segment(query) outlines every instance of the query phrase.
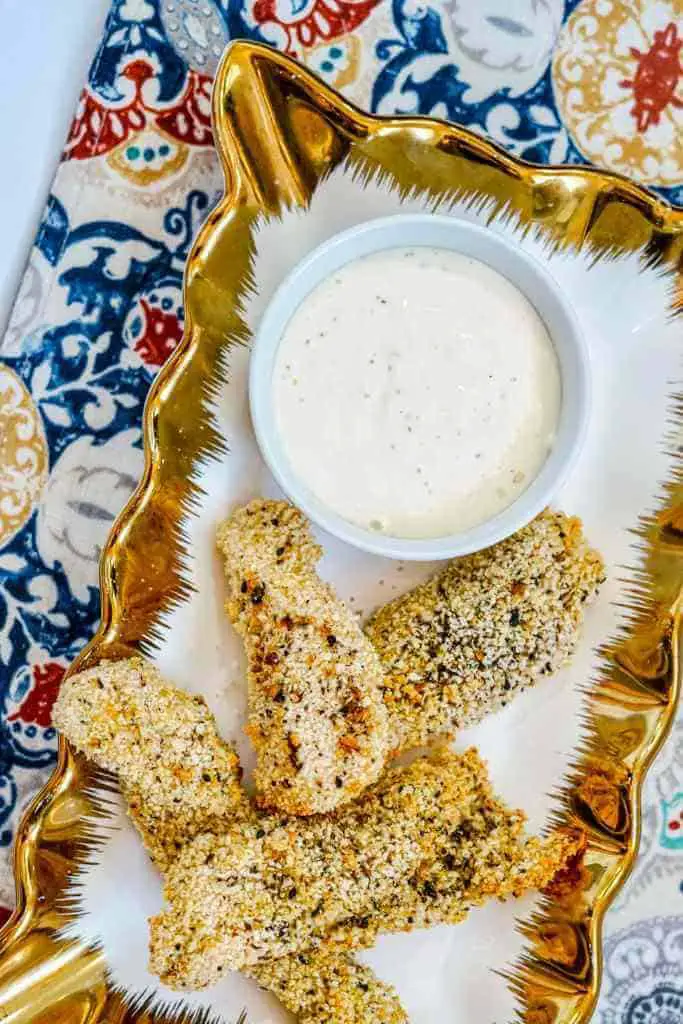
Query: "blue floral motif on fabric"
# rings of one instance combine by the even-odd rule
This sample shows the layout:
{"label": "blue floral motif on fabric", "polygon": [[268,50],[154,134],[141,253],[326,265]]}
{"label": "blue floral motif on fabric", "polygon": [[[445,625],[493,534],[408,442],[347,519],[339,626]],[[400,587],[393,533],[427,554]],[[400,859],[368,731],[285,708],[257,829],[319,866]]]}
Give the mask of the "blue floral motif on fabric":
{"label": "blue floral motif on fabric", "polygon": [[[12,774],[15,768],[44,768],[55,759],[55,734],[45,718],[18,720],[15,713],[31,686],[26,665],[56,658],[66,665],[91,636],[99,618],[97,571],[101,539],[135,485],[141,468],[140,431],[143,405],[152,376],[168,353],[158,347],[168,343],[169,322],[175,322],[178,338],[184,321],[181,297],[183,267],[192,238],[210,203],[206,193],[194,190],[182,207],[169,209],[163,221],[164,237],[159,241],[124,223],[96,219],[70,231],[66,211],[55,197],[49,199],[36,246],[49,264],[61,267],[56,283],[63,289],[68,318],[31,339],[16,356],[4,355],[2,360],[30,390],[45,423],[51,473],[37,509],[25,527],[0,552],[0,652],[2,724],[0,731],[0,845],[11,842],[11,830],[3,828],[15,808],[16,790]],[[143,320],[164,326],[164,340],[142,330]]]}

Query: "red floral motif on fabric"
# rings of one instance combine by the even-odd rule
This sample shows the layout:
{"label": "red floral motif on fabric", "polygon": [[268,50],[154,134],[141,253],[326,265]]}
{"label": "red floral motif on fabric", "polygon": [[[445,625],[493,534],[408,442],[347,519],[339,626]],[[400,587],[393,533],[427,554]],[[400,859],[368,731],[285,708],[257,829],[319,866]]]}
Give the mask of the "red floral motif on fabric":
{"label": "red floral motif on fabric", "polygon": [[190,69],[183,101],[171,109],[157,114],[155,120],[156,126],[178,141],[197,146],[210,146],[213,142],[211,127],[211,103],[212,79]]}
{"label": "red floral motif on fabric", "polygon": [[8,716],[8,721],[20,720],[28,724],[36,724],[44,728],[51,727],[51,714],[53,705],[58,693],[61,682],[65,673],[65,667],[55,662],[47,662],[40,665],[33,665],[33,684],[18,710],[12,715]]}
{"label": "red floral motif on fabric", "polygon": [[144,113],[133,106],[117,110],[109,109],[103,106],[95,96],[86,88],[81,95],[80,105],[71,127],[64,151],[64,159],[87,159],[104,154],[117,146],[133,133],[142,129],[145,124]]}
{"label": "red floral motif on fabric", "polygon": [[87,88],[83,91],[79,109],[73,122],[64,151],[64,159],[84,160],[107,153],[146,127],[157,128],[180,142],[197,146],[212,146],[211,119],[211,78],[189,68],[186,84],[181,96],[171,106],[158,106],[145,99],[145,84],[156,75],[151,63],[143,58],[136,58],[126,65],[121,73],[121,79],[133,84],[129,95],[117,103],[107,104]]}
{"label": "red floral motif on fabric", "polygon": [[301,3],[291,0],[291,16],[285,17],[282,13],[282,3],[277,0],[256,0],[253,9],[253,16],[259,24],[276,23],[284,29],[287,35],[286,52],[296,53],[321,41],[329,41],[353,31],[361,25],[380,1],[378,0],[312,0]]}
{"label": "red floral motif on fabric", "polygon": [[624,88],[632,88],[635,102],[631,112],[635,119],[638,131],[644,132],[652,125],[658,124],[662,113],[669,104],[677,108],[683,107],[683,100],[675,95],[679,79],[682,72],[679,55],[683,42],[678,35],[676,25],[671,21],[664,30],[655,32],[653,45],[644,53],[633,47],[629,51],[638,63],[634,78],[624,80],[620,83]]}
{"label": "red floral motif on fabric", "polygon": [[183,328],[176,315],[165,311],[156,306],[151,305],[144,298],[139,301],[144,315],[144,323],[143,332],[134,345],[135,350],[147,365],[153,367],[160,367],[175,349],[182,336]]}

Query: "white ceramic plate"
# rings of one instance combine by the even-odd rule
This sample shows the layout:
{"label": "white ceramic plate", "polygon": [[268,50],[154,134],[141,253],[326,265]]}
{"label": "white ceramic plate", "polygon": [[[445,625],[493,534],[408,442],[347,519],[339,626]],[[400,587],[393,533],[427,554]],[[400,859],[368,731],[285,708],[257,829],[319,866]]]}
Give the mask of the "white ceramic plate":
{"label": "white ceramic plate", "polygon": [[[515,242],[543,260],[573,302],[590,352],[594,383],[594,405],[584,449],[556,504],[583,518],[589,540],[603,552],[609,576],[597,602],[589,611],[580,649],[568,669],[542,682],[498,714],[458,738],[459,748],[475,742],[488,760],[495,785],[508,802],[526,809],[533,829],[541,829],[553,804],[551,793],[563,777],[581,732],[581,691],[596,670],[595,646],[614,634],[620,618],[616,603],[623,598],[623,565],[635,562],[631,530],[644,510],[653,506],[660,482],[670,473],[672,456],[665,451],[669,389],[678,372],[678,350],[666,314],[670,282],[642,265],[637,256],[596,262],[575,253],[548,255],[541,239],[515,236]],[[206,698],[225,737],[235,741],[248,768],[252,757],[241,727],[245,717],[245,667],[242,645],[223,614],[224,586],[214,543],[215,524],[231,507],[260,495],[278,495],[278,488],[260,456],[250,422],[247,391],[249,350],[233,346],[230,351],[229,382],[221,387],[215,406],[216,422],[228,448],[222,456],[205,464],[199,473],[200,497],[184,524],[194,592],[162,621],[156,662],[171,681]],[[179,995],[163,988],[147,970],[147,917],[162,906],[161,885],[124,813],[116,808],[111,837],[76,880],[82,913],[68,931],[103,947],[114,983],[133,997],[148,994],[157,1002],[211,1011],[219,1021],[233,1022],[246,1005],[251,1024],[278,1024],[290,1019],[273,999],[236,974],[205,992]],[[506,1023],[514,1018],[514,999],[499,972],[514,961],[522,945],[514,921],[529,914],[532,898],[519,903],[492,904],[474,912],[464,924],[405,935],[383,937],[366,958],[384,978],[394,983],[414,1024]],[[249,315],[254,318],[287,272],[313,244],[362,218],[399,211],[398,197],[365,188],[362,214],[353,199],[359,186],[342,174],[323,185],[307,216],[267,224],[257,234],[256,279],[264,284]],[[431,572],[430,564],[394,562],[368,554],[321,533],[326,553],[320,570],[362,616]],[[487,212],[455,207],[453,214],[486,223]],[[322,210],[344,208],[347,224],[332,223]],[[512,225],[497,219],[488,230],[514,235]]]}

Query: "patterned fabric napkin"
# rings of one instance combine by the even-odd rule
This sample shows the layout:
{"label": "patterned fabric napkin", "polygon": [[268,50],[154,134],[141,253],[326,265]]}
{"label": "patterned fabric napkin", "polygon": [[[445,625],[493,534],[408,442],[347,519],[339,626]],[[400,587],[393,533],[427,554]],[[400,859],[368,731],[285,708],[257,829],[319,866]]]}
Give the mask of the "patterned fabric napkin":
{"label": "patterned fabric napkin", "polygon": [[[221,178],[210,134],[211,78],[227,40],[240,36],[267,42],[296,56],[355,102],[379,113],[422,113],[451,119],[496,140],[517,156],[538,162],[592,163],[632,176],[675,203],[683,203],[683,95],[679,86],[683,25],[679,0],[389,0],[115,0],[77,110],[0,352],[0,901],[9,906],[14,898],[9,849],[20,810],[51,771],[57,745],[50,710],[65,668],[95,630],[99,612],[97,566],[101,545],[141,470],[140,425],[144,399],[151,380],[183,334],[182,271],[194,231],[220,193]],[[683,721],[682,717],[646,785],[642,850],[634,876],[607,920],[606,977],[598,1018],[605,1023],[683,1021]]]}

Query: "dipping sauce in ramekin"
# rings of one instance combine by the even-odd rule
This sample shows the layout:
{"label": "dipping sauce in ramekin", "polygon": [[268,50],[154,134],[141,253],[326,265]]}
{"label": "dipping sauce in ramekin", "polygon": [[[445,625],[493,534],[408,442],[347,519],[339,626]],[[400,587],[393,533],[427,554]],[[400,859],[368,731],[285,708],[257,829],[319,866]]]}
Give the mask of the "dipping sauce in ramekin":
{"label": "dipping sauce in ramekin", "polygon": [[476,527],[511,504],[536,476],[552,448],[561,406],[560,370],[547,328],[530,302],[509,280],[479,260],[445,249],[406,247],[381,251],[348,263],[318,285],[300,305],[285,327],[277,354],[272,385],[276,424],[289,465],[325,506],[361,528],[404,538],[432,538]]}
{"label": "dipping sauce in ramekin", "polygon": [[392,557],[427,560],[450,557],[487,547],[523,526],[553,498],[580,446],[586,426],[589,391],[587,355],[573,312],[543,266],[508,239],[453,217],[426,214],[397,216],[368,222],[329,239],[298,264],[277,289],[256,331],[250,366],[250,403],[256,438],[273,475],[293,502],[328,531],[361,548]]}

